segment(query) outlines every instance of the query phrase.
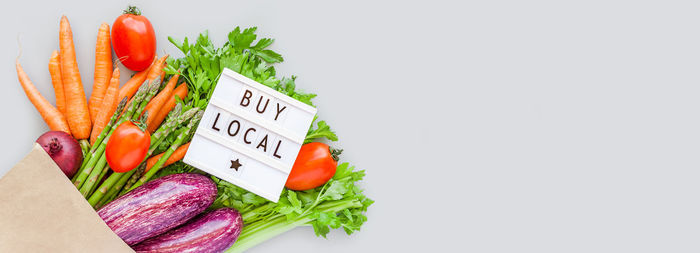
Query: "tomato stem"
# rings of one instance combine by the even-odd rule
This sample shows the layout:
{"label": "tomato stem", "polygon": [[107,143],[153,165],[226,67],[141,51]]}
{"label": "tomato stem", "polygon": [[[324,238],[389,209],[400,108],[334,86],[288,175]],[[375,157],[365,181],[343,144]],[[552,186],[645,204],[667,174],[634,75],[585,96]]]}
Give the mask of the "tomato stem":
{"label": "tomato stem", "polygon": [[329,150],[334,161],[339,161],[339,156],[342,152],[344,150],[340,149],[334,149],[330,147],[329,146]]}
{"label": "tomato stem", "polygon": [[141,11],[135,6],[129,5],[128,8],[123,11],[123,14],[130,14],[138,16],[141,15]]}

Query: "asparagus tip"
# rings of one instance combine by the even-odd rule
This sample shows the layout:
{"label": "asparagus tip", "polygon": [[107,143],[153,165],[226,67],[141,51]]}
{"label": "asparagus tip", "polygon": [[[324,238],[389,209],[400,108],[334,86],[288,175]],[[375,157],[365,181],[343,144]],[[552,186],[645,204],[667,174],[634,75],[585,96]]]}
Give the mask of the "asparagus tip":
{"label": "asparagus tip", "polygon": [[188,127],[192,127],[201,120],[202,117],[204,112],[202,111],[198,111],[192,118],[190,121],[188,125]]}
{"label": "asparagus tip", "polygon": [[119,103],[117,107],[117,111],[121,111],[125,106],[128,100],[128,97],[124,96],[126,97],[123,97],[121,101]]}

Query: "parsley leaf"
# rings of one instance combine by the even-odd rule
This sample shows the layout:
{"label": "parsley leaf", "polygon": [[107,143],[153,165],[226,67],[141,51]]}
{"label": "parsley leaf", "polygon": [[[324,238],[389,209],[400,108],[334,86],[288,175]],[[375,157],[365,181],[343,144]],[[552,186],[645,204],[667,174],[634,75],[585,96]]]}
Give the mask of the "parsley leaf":
{"label": "parsley leaf", "polygon": [[251,43],[256,39],[257,35],[254,33],[257,29],[257,27],[248,28],[242,31],[241,31],[240,27],[236,27],[233,31],[229,33],[228,38],[230,44],[233,45],[235,51],[241,53],[246,49],[250,48]]}
{"label": "parsley leaf", "polygon": [[267,62],[272,63],[282,62],[283,61],[283,57],[279,54],[271,50],[264,50],[260,51],[256,50],[252,50],[253,54],[254,54],[260,57]]}
{"label": "parsley leaf", "polygon": [[317,124],[317,128],[315,129],[313,128],[313,124],[316,120],[317,118],[316,116],[312,122],[312,125],[307,133],[304,143],[309,143],[319,138],[326,138],[329,140],[333,141],[337,141],[338,139],[337,135],[330,128],[326,123],[325,121],[319,121]]}

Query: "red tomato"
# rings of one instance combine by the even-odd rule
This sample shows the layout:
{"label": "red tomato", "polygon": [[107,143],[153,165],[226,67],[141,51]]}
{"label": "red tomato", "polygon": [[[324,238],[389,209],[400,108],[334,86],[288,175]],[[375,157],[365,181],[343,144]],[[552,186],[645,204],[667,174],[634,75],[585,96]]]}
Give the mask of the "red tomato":
{"label": "red tomato", "polygon": [[153,27],[150,22],[146,17],[140,15],[140,10],[132,5],[125,12],[116,19],[112,27],[112,31],[111,35],[112,41],[112,45],[117,56],[121,61],[124,66],[134,71],[141,71],[147,68],[152,62],[155,56],[156,50],[156,39]]}
{"label": "red tomato", "polygon": [[150,134],[132,122],[128,121],[119,125],[111,135],[107,144],[105,153],[107,161],[112,170],[119,173],[127,172],[135,168],[143,161],[147,154],[150,144]]}
{"label": "red tomato", "polygon": [[300,191],[312,189],[324,184],[332,178],[336,171],[338,156],[340,151],[331,150],[329,146],[323,143],[313,142],[302,146],[285,185],[289,189]]}

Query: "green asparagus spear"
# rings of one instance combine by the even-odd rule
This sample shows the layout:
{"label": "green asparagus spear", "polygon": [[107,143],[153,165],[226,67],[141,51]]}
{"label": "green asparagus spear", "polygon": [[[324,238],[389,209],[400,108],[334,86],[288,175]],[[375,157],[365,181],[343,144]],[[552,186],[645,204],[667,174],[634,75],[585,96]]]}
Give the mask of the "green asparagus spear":
{"label": "green asparagus spear", "polygon": [[[158,146],[161,141],[181,123],[181,119],[188,115],[181,115],[182,105],[178,103],[175,108],[169,113],[165,121],[153,135],[151,135],[151,144],[147,155],[144,159],[145,162],[148,159]],[[120,196],[126,193],[129,188],[141,177],[145,170],[145,166],[139,166],[137,171],[129,178],[120,194]]]}
{"label": "green asparagus spear", "polygon": [[150,179],[161,167],[178,147],[183,143],[185,139],[190,133],[194,127],[201,119],[203,112],[199,111],[190,121],[183,131],[178,135],[176,139],[173,143],[164,154],[156,163],[153,167],[140,178],[137,183],[132,186],[129,191],[141,185]]}
{"label": "green asparagus spear", "polygon": [[88,153],[91,148],[91,144],[90,146],[89,140],[85,139],[83,139],[79,141],[79,144],[81,148],[83,156],[87,156]]}
{"label": "green asparagus spear", "polygon": [[[180,115],[171,115],[174,117],[169,117],[163,125],[157,130],[155,135],[159,133],[158,138],[154,139],[152,138],[151,146],[148,153],[149,158],[158,147],[161,142],[178,126],[183,123],[191,119],[199,110],[199,108],[193,108]],[[138,179],[142,177],[145,170],[145,167],[143,171],[138,171],[130,178],[125,187],[123,187],[120,196],[126,193],[131,190],[133,185],[137,182]],[[144,159],[144,164],[147,159]]]}
{"label": "green asparagus spear", "polygon": [[[138,119],[148,103],[155,96],[159,90],[161,86],[161,82],[160,77],[156,77],[151,83],[147,92],[146,96],[140,103],[138,109],[133,113],[135,114],[131,115],[132,119]],[[133,102],[136,103],[136,101]]]}
{"label": "green asparagus spear", "polygon": [[[118,182],[111,187],[110,188],[104,196],[98,201],[94,207],[97,209],[112,201],[113,199],[117,197],[117,193],[121,190],[128,178],[129,178],[134,174],[132,173],[130,174],[131,171],[126,174],[120,177]],[[140,169],[146,165],[142,164],[141,164],[138,169]]]}
{"label": "green asparagus spear", "polygon": [[[110,166],[108,165],[106,165],[102,170],[100,174],[97,178],[101,179],[104,178],[109,171],[110,170]],[[92,189],[89,189],[87,197],[88,196],[89,196],[97,189],[95,188],[99,185],[96,183],[90,188]]]}
{"label": "green asparagus spear", "polygon": [[100,186],[88,199],[89,204],[94,207],[103,197],[109,189],[115,185],[123,176],[130,176],[130,173],[134,173],[131,171],[123,173],[112,173]]}
{"label": "green asparagus spear", "polygon": [[[159,137],[156,141],[151,143],[151,152],[153,152],[168,135],[180,125],[189,120],[201,109],[197,108],[191,108],[191,109],[181,114],[179,117],[175,118],[176,122],[172,122],[175,124],[169,126],[169,129],[163,129],[163,131]],[[157,135],[161,129],[159,128],[156,132]],[[162,125],[161,128],[163,128]]]}

